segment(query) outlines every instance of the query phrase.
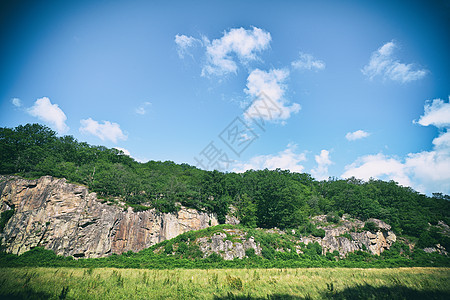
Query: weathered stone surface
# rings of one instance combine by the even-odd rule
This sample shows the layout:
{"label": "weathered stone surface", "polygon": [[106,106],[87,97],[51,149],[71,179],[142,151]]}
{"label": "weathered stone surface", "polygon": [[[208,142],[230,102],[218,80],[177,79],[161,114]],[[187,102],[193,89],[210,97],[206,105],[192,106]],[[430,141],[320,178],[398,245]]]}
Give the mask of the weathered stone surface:
{"label": "weathered stone surface", "polygon": [[448,255],[448,253],[445,248],[446,247],[441,246],[440,244],[436,244],[435,247],[429,247],[422,249],[425,251],[423,252],[430,253],[437,252],[437,253],[445,255]]}
{"label": "weathered stone surface", "polygon": [[237,209],[233,206],[230,206],[230,208],[228,214],[226,216],[226,224],[236,225],[240,224],[240,221],[236,216]]}
{"label": "weathered stone surface", "polygon": [[366,221],[368,222],[373,222],[380,230],[389,231],[391,228],[391,226],[384,222],[378,219],[371,218]]}
{"label": "weathered stone surface", "polygon": [[0,176],[0,210],[4,211],[15,207],[15,213],[6,225],[4,231],[0,236],[7,252],[19,254],[38,246],[53,250],[60,255],[79,257],[101,257],[113,253],[119,254],[126,251],[139,251],[161,241],[172,238],[186,231],[201,229],[218,224],[217,219],[214,215],[201,212],[183,207],[177,214],[162,214],[152,210],[141,212],[134,212],[130,209],[123,211],[120,207],[106,205],[98,201],[95,193],[89,193],[86,187],[67,183],[65,179],[58,179],[47,176],[42,177],[36,180],[26,180],[12,177]]}
{"label": "weathered stone surface", "polygon": [[[380,220],[376,219],[372,219],[366,220],[375,223],[379,229],[375,234],[368,231],[361,231],[365,223],[359,220],[349,220],[345,214],[341,219],[339,225],[319,226],[317,227],[324,229],[325,233],[324,239],[307,237],[302,238],[302,242],[306,244],[310,242],[317,242],[322,246],[324,254],[337,250],[341,256],[344,256],[351,252],[368,249],[372,254],[380,255],[385,249],[389,249],[392,244],[396,241],[396,235],[390,230],[391,226]],[[322,215],[314,217],[314,221],[319,222],[326,222],[326,215]],[[348,233],[351,237],[351,241],[349,238],[341,235],[347,235]]]}
{"label": "weathered stone surface", "polygon": [[446,224],[446,223],[442,221],[438,221],[438,222],[437,226],[440,227],[440,231],[443,235],[448,236],[450,236],[450,226]]}
{"label": "weathered stone surface", "polygon": [[[261,255],[261,248],[260,244],[255,242],[254,237],[245,238],[245,233],[239,230],[228,229],[224,229],[225,233],[217,233],[210,237],[197,238],[197,242],[200,249],[203,253],[205,258],[214,253],[215,253],[221,256],[226,260],[232,260],[237,257],[241,259],[246,256],[245,251],[246,250],[251,248],[254,249],[256,255]],[[227,235],[232,236],[232,240],[227,239]]]}

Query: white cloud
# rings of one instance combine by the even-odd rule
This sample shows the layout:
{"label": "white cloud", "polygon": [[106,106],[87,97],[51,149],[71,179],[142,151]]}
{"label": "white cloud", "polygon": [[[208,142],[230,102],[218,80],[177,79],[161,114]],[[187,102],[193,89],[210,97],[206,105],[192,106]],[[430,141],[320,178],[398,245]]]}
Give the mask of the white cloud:
{"label": "white cloud", "polygon": [[123,152],[124,154],[131,157],[130,151],[124,148],[118,147],[113,147],[116,149]]}
{"label": "white cloud", "polygon": [[315,160],[317,164],[317,168],[311,169],[311,175],[318,180],[324,180],[328,179],[329,176],[328,171],[328,167],[332,164],[333,164],[329,156],[329,151],[325,150],[321,150],[321,151],[320,155],[315,155]]}
{"label": "white cloud", "polygon": [[189,53],[188,49],[199,45],[202,45],[202,41],[193,37],[184,35],[178,35],[178,33],[175,37],[175,43],[177,44],[177,48],[178,54],[180,58],[184,58],[185,55]]}
{"label": "white cloud", "polygon": [[147,107],[151,105],[151,103],[149,102],[145,102],[137,108],[135,110],[136,113],[141,115],[145,115],[147,112]]}
{"label": "white cloud", "polygon": [[234,164],[233,172],[244,172],[251,169],[255,170],[259,170],[266,169],[273,170],[279,168],[285,170],[289,170],[293,172],[302,172],[305,168],[300,164],[302,161],[306,161],[306,157],[305,153],[295,153],[297,146],[293,144],[289,144],[285,150],[281,151],[274,155],[262,155],[256,156],[252,158],[247,162],[239,162]]}
{"label": "white cloud", "polygon": [[11,102],[15,107],[21,107],[22,105],[21,100],[18,98],[13,98],[12,97]]}
{"label": "white cloud", "polygon": [[59,107],[57,104],[52,104],[48,97],[42,97],[44,98],[37,99],[33,106],[27,109],[27,112],[32,116],[36,117],[44,122],[48,124],[53,128],[60,134],[67,132],[69,128],[65,123],[67,118],[63,111]]}
{"label": "white cloud", "polygon": [[348,132],[345,137],[346,137],[347,140],[352,141],[364,138],[369,136],[371,134],[362,130],[358,130],[354,132]]}
{"label": "white cloud", "polygon": [[236,55],[240,62],[244,64],[252,60],[258,59],[257,53],[262,51],[268,48],[271,40],[271,36],[270,33],[254,26],[251,30],[247,30],[241,27],[231,29],[227,32],[219,39],[215,39],[210,42],[206,37],[203,42],[206,46],[206,57],[207,61],[202,70],[202,76],[209,75],[221,75],[229,73],[236,73],[237,69],[237,65],[233,56],[231,55]]}
{"label": "white cloud", "polygon": [[411,176],[416,184],[415,185],[418,190],[426,192],[443,192],[450,195],[450,152],[448,148],[445,151],[438,150],[434,151],[424,151],[419,153],[409,154],[405,161],[405,167],[411,174]]}
{"label": "white cloud", "polygon": [[90,134],[98,137],[102,140],[109,140],[115,143],[119,140],[126,140],[127,137],[122,131],[119,124],[107,121],[103,121],[103,124],[102,124],[90,118],[88,119],[84,119],[80,121],[82,127],[80,127],[79,131],[84,134]]}
{"label": "white cloud", "polygon": [[116,149],[123,152],[126,155],[130,157],[136,161],[141,163],[145,163],[149,161],[149,159],[143,158],[139,158],[131,155],[130,151],[124,148],[118,147],[113,147]]}
{"label": "white cloud", "polygon": [[385,44],[376,51],[372,53],[369,64],[365,66],[361,71],[365,75],[371,80],[375,77],[380,76],[387,79],[404,83],[420,79],[426,75],[428,71],[424,69],[418,69],[412,64],[408,64],[400,63],[393,55],[394,49],[398,46],[392,41]]}
{"label": "white cloud", "polygon": [[428,100],[424,107],[424,111],[425,111],[424,115],[420,117],[419,121],[416,122],[423,126],[433,125],[437,127],[450,127],[450,96],[449,98],[449,102],[445,103],[445,101],[440,99],[435,99],[431,102]]}
{"label": "white cloud", "polygon": [[326,63],[321,60],[317,60],[310,54],[309,54],[301,52],[299,54],[299,59],[292,62],[291,64],[294,69],[305,70],[312,70],[317,71],[325,69]]}
{"label": "white cloud", "polygon": [[140,163],[147,163],[149,160],[150,159],[144,158],[133,157],[134,160]]}
{"label": "white cloud", "polygon": [[254,69],[247,78],[247,87],[244,91],[255,100],[252,103],[247,109],[244,114],[245,119],[249,120],[255,117],[259,117],[266,121],[271,121],[275,122],[281,120],[285,120],[289,118],[292,113],[297,113],[301,108],[298,103],[293,103],[290,107],[284,97],[286,86],[284,82],[289,75],[289,71],[281,69],[273,69],[268,72],[257,69]]}
{"label": "white cloud", "polygon": [[387,180],[393,180],[404,186],[411,186],[411,182],[405,171],[404,165],[397,159],[388,157],[380,153],[376,155],[369,155],[358,158],[355,162],[345,167],[345,171],[342,175],[343,178],[349,178],[353,176],[359,179],[368,180],[372,178]]}
{"label": "white cloud", "polygon": [[364,156],[359,158],[353,163],[347,166],[345,171],[342,177],[347,178],[353,176],[362,179],[367,180],[371,177],[379,179],[391,179],[396,181],[405,186],[410,186],[423,193],[442,192],[450,195],[450,133],[449,129],[450,119],[450,115],[448,112],[448,103],[436,98],[431,104],[429,102],[425,105],[424,114],[417,123],[424,126],[433,125],[441,129],[441,133],[432,142],[434,148],[430,151],[424,151],[417,153],[410,153],[403,159],[394,157],[390,157],[382,154]]}
{"label": "white cloud", "polygon": [[435,138],[432,142],[437,149],[442,150],[450,149],[450,131],[447,132],[443,133],[439,136],[440,137]]}

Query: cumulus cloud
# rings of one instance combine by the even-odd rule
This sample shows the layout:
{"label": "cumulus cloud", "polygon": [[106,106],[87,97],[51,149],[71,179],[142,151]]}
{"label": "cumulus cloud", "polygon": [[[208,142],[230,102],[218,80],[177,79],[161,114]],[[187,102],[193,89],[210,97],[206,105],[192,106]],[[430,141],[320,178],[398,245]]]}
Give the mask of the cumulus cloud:
{"label": "cumulus cloud", "polygon": [[369,63],[360,71],[371,80],[376,77],[379,76],[383,78],[404,83],[420,79],[426,75],[428,71],[424,69],[418,69],[412,64],[405,64],[398,61],[393,55],[394,49],[398,46],[392,41],[385,44],[376,51],[372,53]]}
{"label": "cumulus cloud", "polygon": [[130,151],[124,148],[118,147],[113,147],[116,149],[123,152],[123,154],[124,154],[131,157]]}
{"label": "cumulus cloud", "polygon": [[107,121],[103,121],[103,124],[96,121],[91,118],[87,119],[80,120],[81,126],[79,129],[80,132],[84,134],[90,134],[95,136],[103,140],[108,140],[117,143],[118,140],[126,140],[127,137],[122,131],[119,124]]}
{"label": "cumulus cloud", "polygon": [[291,64],[294,69],[305,70],[312,70],[317,71],[325,69],[326,64],[322,60],[318,60],[314,58],[311,54],[300,52],[299,55],[299,59],[292,62]]}
{"label": "cumulus cloud", "polygon": [[202,45],[202,41],[191,36],[181,35],[176,34],[175,38],[175,42],[177,45],[177,49],[179,57],[183,59],[186,54],[189,54],[189,49],[196,46],[200,46]]}
{"label": "cumulus cloud", "polygon": [[271,34],[257,27],[253,27],[249,30],[242,28],[234,28],[224,33],[221,38],[212,40],[211,42],[205,37],[203,42],[206,46],[206,64],[202,70],[202,76],[211,75],[223,75],[229,73],[236,73],[238,67],[235,60],[235,56],[242,63],[246,64],[249,61],[258,59],[257,53],[258,53],[268,48],[271,40]]}
{"label": "cumulus cloud", "polygon": [[69,127],[65,123],[67,118],[63,111],[59,107],[57,104],[52,104],[49,98],[43,97],[44,98],[37,99],[33,106],[27,109],[27,112],[32,116],[36,117],[40,120],[46,123],[51,127],[55,129],[59,134],[63,134],[69,130]]}
{"label": "cumulus cloud", "polygon": [[293,172],[302,172],[305,168],[299,163],[306,161],[306,157],[305,153],[296,153],[297,145],[293,144],[288,144],[286,149],[277,153],[278,154],[261,155],[253,157],[247,162],[239,162],[234,164],[233,172],[244,172],[248,170],[259,170],[266,169],[273,170],[279,168],[285,170],[289,170]]}
{"label": "cumulus cloud", "polygon": [[432,142],[437,149],[450,149],[450,131],[446,131],[448,132],[443,133],[438,137],[433,140]]}
{"label": "cumulus cloud", "polygon": [[[425,126],[433,125],[437,127],[450,127],[450,104],[449,102],[445,103],[445,101],[440,99],[435,99],[432,101],[427,101],[424,107],[424,115],[419,118],[418,124]],[[450,96],[448,100],[450,101]]]}
{"label": "cumulus cloud", "polygon": [[145,102],[143,103],[137,108],[135,110],[136,113],[141,115],[145,115],[147,112],[147,107],[151,105],[151,103],[149,102]]}
{"label": "cumulus cloud", "polygon": [[18,98],[13,98],[12,97],[11,102],[15,107],[21,107],[22,105],[22,103],[20,99]]}
{"label": "cumulus cloud", "polygon": [[136,161],[140,163],[145,163],[149,161],[149,159],[145,158],[139,158],[131,155],[130,151],[124,148],[118,147],[113,147],[116,149],[123,152],[123,154],[128,156],[135,160]]}
{"label": "cumulus cloud", "polygon": [[248,121],[255,118],[260,118],[266,121],[270,121],[274,122],[288,119],[292,113],[297,113],[301,108],[298,103],[294,103],[290,106],[284,98],[286,87],[284,82],[289,75],[289,71],[281,69],[273,69],[268,72],[257,69],[254,69],[247,78],[247,87],[244,91],[253,99],[255,99],[247,109],[244,114],[245,119]]}
{"label": "cumulus cloud", "polygon": [[353,176],[359,179],[368,180],[372,178],[387,180],[393,180],[404,186],[411,186],[411,182],[405,171],[404,165],[397,159],[389,157],[380,153],[376,155],[369,155],[358,158],[355,162],[345,167],[345,171],[342,175],[343,178],[348,178]]}
{"label": "cumulus cloud", "polygon": [[347,178],[353,176],[362,179],[367,180],[372,177],[377,179],[390,180],[394,180],[402,185],[409,186],[423,193],[440,192],[450,194],[450,133],[449,129],[450,119],[450,114],[446,113],[447,108],[449,104],[440,99],[436,99],[425,104],[424,114],[417,123],[424,126],[432,125],[438,127],[441,131],[438,136],[432,142],[434,148],[430,151],[424,151],[417,153],[410,153],[403,158],[391,157],[380,153],[376,155],[369,155],[358,158],[355,162],[346,167],[342,177]]}
{"label": "cumulus cloud", "polygon": [[425,151],[418,153],[409,154],[406,159],[405,164],[405,169],[408,170],[414,182],[413,187],[416,187],[419,191],[428,192],[442,192],[450,195],[450,150],[448,147],[445,149],[436,149],[433,151]]}
{"label": "cumulus cloud", "polygon": [[364,138],[369,136],[371,134],[362,130],[358,130],[354,132],[348,132],[345,137],[346,137],[347,140],[352,141]]}
{"label": "cumulus cloud", "polygon": [[332,164],[333,164],[331,160],[330,161],[329,151],[327,150],[321,150],[321,151],[320,155],[315,155],[315,160],[317,164],[316,168],[311,169],[311,172],[312,176],[318,180],[324,180],[328,179],[329,176],[328,171],[328,167]]}

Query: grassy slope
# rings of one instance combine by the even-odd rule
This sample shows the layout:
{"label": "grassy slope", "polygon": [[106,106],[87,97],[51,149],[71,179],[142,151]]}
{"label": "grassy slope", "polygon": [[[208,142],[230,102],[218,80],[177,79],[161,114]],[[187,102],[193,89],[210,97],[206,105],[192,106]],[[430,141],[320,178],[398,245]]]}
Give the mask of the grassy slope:
{"label": "grassy slope", "polygon": [[165,270],[114,269],[110,268],[94,269],[52,268],[0,268],[0,299],[155,299],[262,299],[322,299],[326,298],[341,299],[450,299],[450,268],[409,268],[387,269],[242,269],[185,270],[186,269]]}

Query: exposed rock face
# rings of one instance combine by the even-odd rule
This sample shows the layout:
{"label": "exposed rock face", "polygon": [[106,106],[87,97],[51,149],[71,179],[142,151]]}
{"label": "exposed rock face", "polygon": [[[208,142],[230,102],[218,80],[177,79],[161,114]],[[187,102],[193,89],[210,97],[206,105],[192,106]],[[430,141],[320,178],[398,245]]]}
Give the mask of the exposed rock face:
{"label": "exposed rock face", "polygon": [[[373,219],[366,220],[376,224],[379,229],[376,233],[374,233],[367,231],[361,231],[365,223],[359,220],[349,220],[343,217],[339,226],[318,226],[326,231],[324,239],[307,237],[303,238],[302,240],[306,245],[310,242],[317,242],[322,246],[324,254],[328,252],[338,251],[341,256],[345,256],[347,253],[359,250],[368,250],[373,254],[380,255],[385,249],[389,249],[392,244],[396,241],[396,235],[390,230],[391,226],[380,220],[371,218]],[[318,216],[314,219],[322,223],[326,220],[326,216]],[[348,239],[348,234],[352,238]]]}
{"label": "exposed rock face", "polygon": [[130,250],[139,251],[161,241],[172,238],[186,231],[201,229],[218,224],[217,218],[213,215],[182,207],[178,214],[162,214],[152,210],[140,212],[134,212],[130,209],[124,211],[119,207],[102,204],[97,198],[95,193],[89,193],[86,187],[67,183],[65,179],[58,179],[46,176],[36,180],[26,180],[12,177],[0,176],[0,211],[4,211],[15,207],[15,213],[6,225],[0,236],[7,252],[21,254],[35,247],[40,246],[51,250],[60,255],[79,257],[101,257],[113,253],[119,254]]}
{"label": "exposed rock face", "polygon": [[[172,214],[157,213],[154,209],[136,213],[130,208],[124,212],[122,208],[101,203],[97,198],[95,193],[89,193],[86,187],[67,183],[65,179],[58,179],[46,176],[36,180],[25,180],[14,177],[0,176],[0,212],[14,208],[15,212],[0,235],[1,242],[8,253],[21,254],[35,247],[40,246],[52,250],[59,255],[79,257],[102,257],[114,253],[118,254],[128,251],[139,251],[188,231],[218,225],[217,219],[214,215],[183,207],[178,213]],[[325,238],[306,236],[299,239],[292,236],[298,246],[297,253],[302,253],[300,243],[318,242],[322,247],[324,253],[338,251],[342,257],[357,250],[366,250],[378,255],[388,248],[396,241],[396,237],[388,224],[376,219],[367,220],[375,223],[379,229],[375,232],[362,231],[365,222],[341,218],[339,225],[326,223],[326,216],[318,216],[313,219],[325,232]],[[247,249],[253,248],[256,255],[261,255],[261,245],[251,237],[246,237],[245,233],[237,229],[224,229],[224,233],[219,233],[209,238],[199,238],[198,244],[205,257],[214,252],[219,254],[225,259],[243,258]],[[227,215],[227,223],[238,224],[240,220]],[[285,234],[281,229],[267,229],[267,233]],[[441,251],[439,247],[428,251]],[[236,214],[232,207],[231,215]]]}
{"label": "exposed rock face", "polygon": [[[218,233],[209,238],[210,237],[205,237],[197,239],[197,242],[201,251],[202,251],[205,257],[207,257],[214,252],[222,256],[226,260],[232,260],[237,257],[241,259],[246,256],[245,251],[246,250],[251,248],[254,249],[256,255],[261,255],[261,247],[259,243],[256,243],[253,237],[245,238],[245,233],[239,230],[228,229],[224,229],[225,233]],[[232,237],[232,240],[227,239],[227,234]]]}
{"label": "exposed rock face", "polygon": [[445,255],[448,255],[448,253],[444,247],[439,244],[438,244],[434,246],[436,247],[429,247],[422,249],[425,251],[423,252],[430,253],[437,252],[437,253]]}
{"label": "exposed rock face", "polygon": [[237,209],[233,206],[230,206],[230,208],[228,214],[226,215],[226,219],[225,223],[227,224],[236,225],[240,224],[240,220],[235,216],[236,214]]}

